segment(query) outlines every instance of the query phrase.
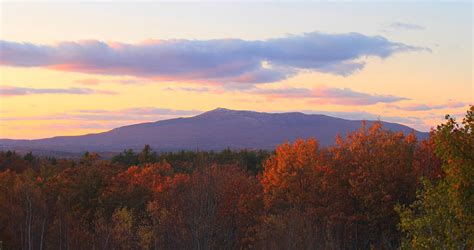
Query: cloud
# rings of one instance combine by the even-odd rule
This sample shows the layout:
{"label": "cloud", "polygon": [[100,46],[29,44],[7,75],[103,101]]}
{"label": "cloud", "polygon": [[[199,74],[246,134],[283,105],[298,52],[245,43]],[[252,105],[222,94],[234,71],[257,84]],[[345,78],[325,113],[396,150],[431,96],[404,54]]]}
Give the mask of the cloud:
{"label": "cloud", "polygon": [[442,104],[411,104],[403,106],[391,105],[388,106],[388,107],[406,111],[423,111],[436,110],[452,108],[459,108],[468,106],[470,104],[463,102],[457,102],[449,101],[449,102]]}
{"label": "cloud", "polygon": [[168,87],[163,90],[172,91],[179,91],[194,92],[201,93],[210,92],[213,91],[209,88],[205,87],[178,87],[174,88],[170,87]]}
{"label": "cloud", "polygon": [[229,91],[232,93],[244,93],[263,97],[269,100],[281,99],[304,100],[310,103],[325,104],[350,105],[371,105],[379,103],[392,103],[404,100],[409,100],[408,98],[391,95],[383,95],[358,92],[348,88],[336,88],[321,86],[312,89],[308,88],[291,87],[277,88],[264,88],[246,85],[225,85],[220,88],[210,88],[204,87],[200,88],[178,87],[169,87],[164,90],[174,91],[177,90],[202,93],[213,93],[217,94]]}
{"label": "cloud", "polygon": [[265,96],[269,98],[280,98],[284,99],[303,98],[311,98],[313,97],[312,92],[310,89],[305,88],[301,88],[287,87],[288,88],[270,89],[254,88],[247,92],[254,94]]}
{"label": "cloud", "polygon": [[[31,127],[38,129],[46,129],[69,130],[77,133],[76,129],[94,129],[104,131],[123,126],[134,124],[175,118],[180,117],[185,117],[199,114],[203,111],[173,109],[150,107],[136,107],[127,109],[109,110],[96,109],[84,110],[74,110],[63,113],[59,113],[46,115],[26,116],[2,116],[2,120],[7,121],[46,121],[38,123],[31,123],[34,124],[23,129],[31,129]],[[4,124],[8,126],[9,122]]]}
{"label": "cloud", "polygon": [[95,78],[86,78],[88,79],[84,79],[76,80],[75,83],[76,83],[84,85],[88,85],[93,86],[101,84],[122,84],[126,85],[133,84],[142,84],[150,82],[150,79],[137,79],[139,78],[133,79],[123,78],[119,79],[103,80]]}
{"label": "cloud", "polygon": [[96,90],[85,88],[28,88],[9,86],[0,86],[0,96],[6,97],[13,96],[33,95],[44,94],[71,94],[80,95],[101,94],[116,94],[116,92],[110,91],[100,90]]}
{"label": "cloud", "polygon": [[328,111],[306,110],[297,110],[301,112],[308,114],[322,114],[330,116],[335,117],[351,120],[379,120],[383,121],[403,124],[414,128],[420,131],[429,131],[431,127],[424,122],[422,118],[418,117],[410,116],[404,117],[406,116],[397,116],[381,114],[376,114],[364,111]]}
{"label": "cloud", "polygon": [[147,79],[118,79],[110,82],[113,82],[123,84],[141,84],[149,82],[149,80]]}
{"label": "cloud", "polygon": [[296,88],[288,87],[290,88],[270,89],[254,88],[247,92],[254,94],[265,96],[271,99],[279,98],[286,99],[303,99],[307,100],[311,103],[324,104],[353,105],[372,105],[378,103],[390,103],[404,100],[408,100],[408,98],[390,95],[385,95],[371,94],[355,91],[348,88],[334,88],[322,86],[313,89],[301,88]]}
{"label": "cloud", "polygon": [[74,110],[66,113],[54,114],[43,116],[32,116],[10,117],[1,117],[5,120],[54,120],[77,121],[111,122],[113,121],[146,122],[172,118],[176,117],[196,115],[202,113],[202,111],[194,110],[185,110],[149,107],[136,107],[132,108],[115,110],[92,109],[82,110]]}
{"label": "cloud", "polygon": [[357,33],[331,34],[314,32],[264,40],[223,39],[205,40],[153,40],[138,44],[116,43],[107,43],[95,40],[72,42],[63,42],[53,45],[43,45],[5,41],[0,41],[0,65],[22,67],[42,67],[57,70],[108,75],[125,75],[171,81],[188,81],[222,83],[245,83],[249,84],[275,82],[286,79],[302,71],[314,71],[346,76],[364,68],[366,57],[387,58],[393,54],[401,52],[425,50],[425,49],[391,41],[381,36],[368,36]]}
{"label": "cloud", "polygon": [[90,79],[86,79],[76,80],[75,82],[80,84],[87,85],[97,85],[101,83],[101,80],[93,78],[88,78]]}
{"label": "cloud", "polygon": [[76,83],[84,85],[89,85],[93,86],[106,83],[110,83],[127,84],[140,84],[148,82],[151,79],[123,79],[103,80],[98,79],[94,78],[86,78],[88,79],[84,79],[76,80],[75,83]]}
{"label": "cloud", "polygon": [[415,24],[400,22],[394,22],[387,25],[387,27],[394,29],[415,30],[422,30],[426,29],[425,27]]}
{"label": "cloud", "polygon": [[371,94],[354,91],[348,88],[334,88],[320,87],[313,90],[313,97],[317,98],[316,102],[329,103],[335,103],[343,105],[370,105],[378,103],[390,103],[404,100],[408,100],[408,98],[390,95]]}
{"label": "cloud", "polygon": [[101,115],[128,116],[138,115],[143,116],[143,115],[148,116],[153,116],[157,115],[164,116],[184,116],[195,115],[203,112],[196,110],[189,110],[169,109],[165,108],[147,107],[136,107],[132,108],[117,110],[77,110],[78,113],[83,114]]}

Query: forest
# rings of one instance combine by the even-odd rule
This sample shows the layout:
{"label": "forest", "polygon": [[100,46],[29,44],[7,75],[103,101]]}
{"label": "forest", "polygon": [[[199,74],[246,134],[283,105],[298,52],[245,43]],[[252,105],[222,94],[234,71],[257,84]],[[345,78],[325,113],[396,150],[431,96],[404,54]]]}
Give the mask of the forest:
{"label": "forest", "polygon": [[414,134],[405,134],[384,129],[379,122],[370,126],[362,125],[360,129],[344,136],[339,136],[333,146],[321,147],[316,139],[298,140],[292,143],[283,143],[272,152],[248,150],[226,150],[219,152],[190,152],[158,153],[146,144],[141,152],[126,150],[110,159],[103,159],[98,153],[87,152],[78,160],[39,156],[29,153],[23,155],[12,151],[0,151],[0,249],[399,249],[474,249],[474,108],[472,105],[461,122],[447,115],[445,122],[431,131],[429,139],[419,141]]}

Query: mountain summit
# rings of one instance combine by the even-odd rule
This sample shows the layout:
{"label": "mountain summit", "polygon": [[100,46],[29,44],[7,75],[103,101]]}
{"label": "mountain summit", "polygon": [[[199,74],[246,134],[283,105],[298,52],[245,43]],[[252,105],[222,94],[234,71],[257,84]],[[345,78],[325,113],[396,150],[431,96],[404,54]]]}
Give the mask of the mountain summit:
{"label": "mountain summit", "polygon": [[[294,112],[286,113],[269,113],[233,110],[222,108],[218,108],[189,118],[180,118],[130,125],[113,129],[107,132],[77,136],[64,136],[34,140],[12,140],[6,139],[0,140],[0,148],[5,149],[18,149],[38,151],[58,151],[76,153],[85,151],[118,152],[128,148],[138,150],[142,148],[144,144],[150,144],[155,150],[162,151],[193,150],[219,150],[227,148],[240,149],[274,149],[277,145],[288,141],[292,142],[298,138],[307,138],[314,137],[323,145],[330,145],[334,143],[337,134],[343,135],[360,127],[363,121],[347,120],[323,115]],[[382,122],[384,127],[393,131],[402,131],[406,134],[414,130],[406,126],[394,123]],[[415,131],[419,138],[427,138],[427,133]],[[368,121],[369,126],[374,121]]]}

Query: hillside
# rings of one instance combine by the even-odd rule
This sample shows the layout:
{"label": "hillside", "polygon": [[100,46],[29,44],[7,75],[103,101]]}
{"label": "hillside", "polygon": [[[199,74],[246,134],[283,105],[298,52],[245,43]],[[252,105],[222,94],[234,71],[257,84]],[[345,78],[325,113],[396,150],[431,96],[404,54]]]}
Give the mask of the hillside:
{"label": "hillside", "polygon": [[[341,119],[324,115],[296,113],[267,113],[248,111],[241,111],[218,108],[193,117],[164,120],[155,122],[136,124],[117,128],[101,133],[76,136],[62,136],[50,138],[33,140],[16,140],[4,139],[0,140],[0,148],[5,149],[15,149],[39,151],[57,151],[71,153],[77,153],[85,151],[117,152],[127,148],[138,149],[142,148],[144,144],[148,144],[158,151],[197,150],[220,150],[225,148],[240,149],[244,148],[251,149],[274,149],[276,145],[299,138],[315,137],[323,145],[330,145],[334,143],[335,138],[338,133],[343,135],[350,131],[360,128],[362,121]],[[393,131],[402,131],[406,133],[413,131],[410,127],[394,123],[383,122],[384,127]],[[416,131],[418,138],[425,138],[429,134]],[[368,121],[369,125],[374,121]]]}

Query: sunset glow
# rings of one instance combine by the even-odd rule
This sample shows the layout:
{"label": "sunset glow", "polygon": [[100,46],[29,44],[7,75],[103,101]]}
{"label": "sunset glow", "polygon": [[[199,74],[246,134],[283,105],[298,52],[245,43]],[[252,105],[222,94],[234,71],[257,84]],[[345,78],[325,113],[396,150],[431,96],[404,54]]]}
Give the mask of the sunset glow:
{"label": "sunset glow", "polygon": [[447,113],[461,118],[473,100],[472,66],[472,3],[398,3],[394,4],[338,3],[290,3],[163,4],[145,3],[135,4],[85,3],[81,4],[53,3],[1,3],[0,45],[0,138],[14,138],[29,139],[100,132],[124,125],[194,115],[219,107],[232,109],[271,112],[298,111],[306,113],[321,113],[349,119],[379,119],[403,124],[426,132],[441,122]]}

